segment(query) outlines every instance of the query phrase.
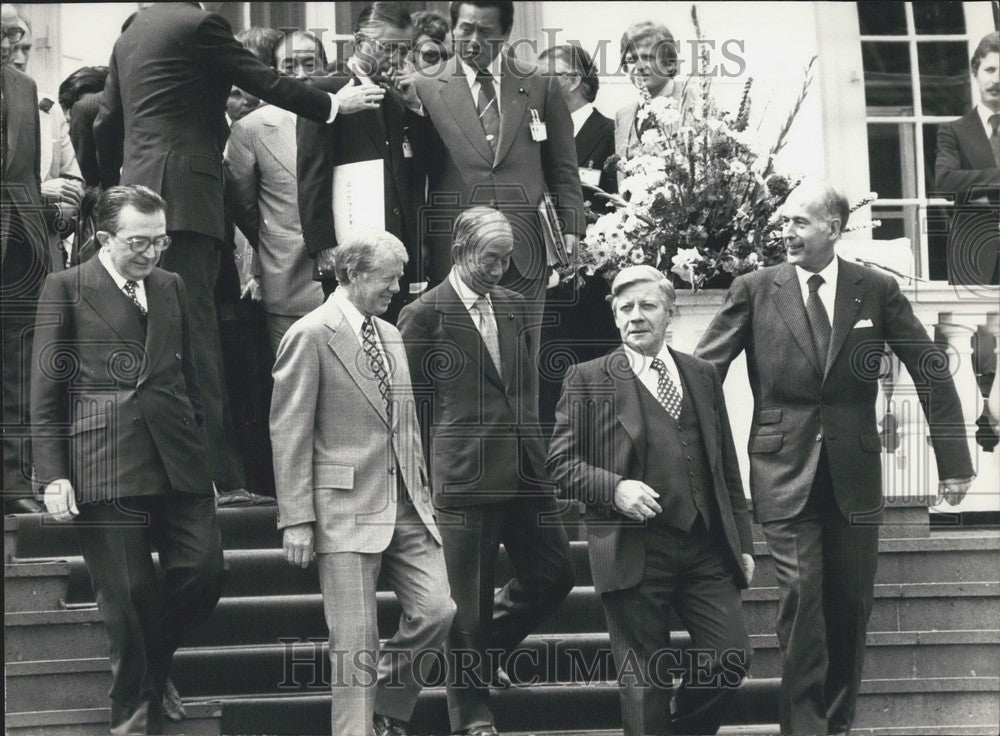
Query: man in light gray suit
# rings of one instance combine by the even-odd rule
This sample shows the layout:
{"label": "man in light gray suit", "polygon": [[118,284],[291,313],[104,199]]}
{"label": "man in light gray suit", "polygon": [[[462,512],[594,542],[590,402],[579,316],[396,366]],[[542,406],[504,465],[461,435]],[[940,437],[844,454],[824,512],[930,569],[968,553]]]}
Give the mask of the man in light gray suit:
{"label": "man in light gray suit", "polygon": [[[335,271],[339,285],[327,302],[294,324],[280,342],[274,369],[274,389],[270,421],[279,517],[287,561],[305,567],[316,556],[329,633],[332,664],[332,731],[335,736],[361,736],[404,734],[426,673],[416,671],[417,664],[430,666],[437,657],[420,656],[422,651],[441,650],[455,611],[449,588],[440,538],[433,514],[406,355],[397,328],[376,316],[385,312],[398,287],[408,257],[402,242],[387,232],[358,229],[353,240],[341,243],[336,252]],[[402,609],[398,631],[387,643],[380,661],[375,588],[380,574],[398,596]]]}

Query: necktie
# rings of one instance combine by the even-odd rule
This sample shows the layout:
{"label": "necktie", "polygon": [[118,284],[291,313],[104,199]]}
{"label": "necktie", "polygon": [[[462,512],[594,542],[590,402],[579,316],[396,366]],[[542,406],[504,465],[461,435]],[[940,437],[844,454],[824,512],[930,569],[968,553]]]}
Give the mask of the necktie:
{"label": "necktie", "polygon": [[503,374],[500,359],[500,354],[498,334],[495,318],[489,302],[482,294],[473,304],[478,318],[478,327],[480,334],[500,377],[503,378]]}
{"label": "necktie", "polygon": [[147,311],[143,306],[138,298],[137,291],[137,282],[133,280],[127,280],[123,288],[126,294],[139,312],[144,322],[147,315]]}
{"label": "necktie", "polygon": [[988,117],[988,122],[992,130],[990,137],[990,143],[995,161],[996,161],[998,166],[1000,166],[1000,134],[998,134],[998,126],[1000,126],[1000,114],[993,114]]}
{"label": "necktie", "polygon": [[486,140],[495,154],[497,148],[500,125],[499,105],[493,83],[494,79],[492,74],[487,70],[479,70],[476,78],[480,88],[477,98],[477,111],[486,136]]}
{"label": "necktie", "polygon": [[828,354],[831,334],[831,324],[824,305],[818,294],[818,290],[824,282],[823,277],[818,274],[814,274],[807,281],[809,293],[805,306],[816,352],[820,365],[825,368]]}
{"label": "necktie", "polygon": [[370,316],[364,319],[362,327],[362,334],[363,348],[371,371],[378,383],[378,388],[385,405],[387,416],[391,420],[392,415],[391,398],[391,389],[386,368],[376,342],[374,329],[372,320]]}
{"label": "necktie", "polygon": [[665,363],[659,358],[654,358],[650,366],[659,374],[657,385],[657,399],[671,417],[676,420],[679,418],[681,410],[681,397],[675,384],[668,373]]}

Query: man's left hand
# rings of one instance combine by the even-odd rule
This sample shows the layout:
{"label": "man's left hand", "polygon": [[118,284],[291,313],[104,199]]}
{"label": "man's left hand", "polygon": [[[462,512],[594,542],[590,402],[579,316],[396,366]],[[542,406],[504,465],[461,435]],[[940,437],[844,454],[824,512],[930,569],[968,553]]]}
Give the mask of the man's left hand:
{"label": "man's left hand", "polygon": [[753,556],[749,554],[743,553],[741,556],[741,566],[746,578],[748,585],[752,582],[755,570],[755,562]]}
{"label": "man's left hand", "polygon": [[390,77],[392,83],[406,107],[415,112],[422,114],[422,103],[417,92],[416,86],[414,82],[415,76],[415,70],[411,63],[407,61],[404,66],[396,70]]}
{"label": "man's left hand", "polygon": [[53,178],[41,183],[41,194],[47,203],[67,205],[75,211],[81,204],[84,194],[83,186],[78,180],[66,178]]}
{"label": "man's left hand", "polygon": [[964,479],[946,479],[939,482],[938,496],[936,500],[935,505],[940,503],[942,498],[952,506],[957,506],[964,498],[974,478],[968,478]]}

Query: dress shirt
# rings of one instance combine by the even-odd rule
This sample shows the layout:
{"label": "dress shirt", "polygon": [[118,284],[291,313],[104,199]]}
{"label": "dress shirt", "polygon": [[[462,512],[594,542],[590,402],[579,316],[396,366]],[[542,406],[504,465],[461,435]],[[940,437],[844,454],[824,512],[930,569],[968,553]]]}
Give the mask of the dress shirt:
{"label": "dress shirt", "polygon": [[[501,87],[500,82],[502,71],[501,59],[505,52],[502,49],[491,62],[488,71],[493,75],[493,84],[496,96],[497,106],[498,111],[501,110]],[[460,59],[460,63],[463,69],[471,91],[474,104],[477,104],[480,88],[480,83],[477,78],[479,70]]]}
{"label": "dress shirt", "polygon": [[[454,268],[450,272],[448,277],[460,300],[468,312],[475,326],[479,329],[479,315],[478,310],[474,309],[475,302],[482,296],[466,285]],[[489,293],[485,296],[495,320],[495,311]]]}
{"label": "dress shirt", "polygon": [[582,107],[571,113],[571,118],[573,123],[574,133],[574,138],[578,135],[581,129],[594,110],[594,105],[591,103],[587,103]]}
{"label": "dress shirt", "polygon": [[[126,284],[129,279],[119,273],[112,262],[110,254],[107,248],[102,248],[98,250],[98,258],[114,281],[119,290],[123,292],[127,296],[125,289]],[[144,284],[144,280],[136,280],[136,296],[139,302],[148,314],[148,302]]]}
{"label": "dress shirt", "polygon": [[985,131],[986,136],[988,140],[992,137],[993,129],[989,121],[990,117],[999,113],[991,110],[982,103],[981,102],[976,105],[976,109],[978,113]]}
{"label": "dress shirt", "polygon": [[[363,344],[362,330],[365,317],[350,300],[345,289],[338,285],[331,297],[342,312],[345,318],[358,340],[359,344]],[[374,316],[373,323],[376,347],[377,347],[387,374],[391,378],[392,374],[389,369],[389,364],[385,356],[385,351],[380,338],[378,329],[374,324]]]}
{"label": "dress shirt", "polygon": [[648,357],[634,350],[627,345],[623,345],[631,370],[653,397],[659,401],[658,386],[660,376],[659,372],[652,367],[652,363],[655,358],[662,360],[670,377],[676,388],[679,396],[683,399],[683,388],[680,376],[675,362],[665,342],[655,357]]}
{"label": "dress shirt", "polygon": [[[834,309],[839,269],[839,259],[835,256],[829,264],[818,274],[825,280],[817,292],[832,326],[834,319]],[[808,299],[809,293],[808,279],[815,274],[796,265],[795,270],[798,278],[804,305]]]}

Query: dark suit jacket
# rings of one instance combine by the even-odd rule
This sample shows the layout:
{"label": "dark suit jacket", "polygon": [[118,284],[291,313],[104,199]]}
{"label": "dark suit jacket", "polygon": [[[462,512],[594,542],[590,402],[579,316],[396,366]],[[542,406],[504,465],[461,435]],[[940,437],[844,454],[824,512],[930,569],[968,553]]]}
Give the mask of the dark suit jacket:
{"label": "dark suit jacket", "polygon": [[[615,485],[621,480],[641,477],[643,450],[657,438],[648,436],[644,425],[637,386],[624,350],[620,347],[608,355],[574,366],[567,374],[556,414],[556,426],[550,445],[548,465],[554,479],[565,494],[586,504],[589,555],[596,589],[600,593],[627,589],[640,583],[645,561],[644,523],[629,520],[613,507]],[[748,585],[740,567],[741,553],[753,554],[751,527],[721,383],[715,368],[701,359],[671,350],[679,372],[691,392],[703,434],[713,482],[712,491],[720,511],[729,563],[740,588]]]}
{"label": "dark suit jacket", "polygon": [[[421,218],[421,232],[427,233],[426,247],[430,252],[432,275],[442,281],[451,269],[451,227],[457,214],[472,205],[488,205],[500,209],[513,221],[515,234],[514,264],[521,275],[535,280],[546,277],[547,260],[536,208],[547,190],[556,198],[565,233],[582,235],[586,231],[571,117],[555,78],[540,74],[538,67],[505,55],[500,84],[500,131],[496,156],[487,142],[463,68],[457,55],[434,74],[416,75],[417,91],[436,132],[431,153],[428,157],[430,205],[426,218]],[[547,126],[547,141],[533,141],[529,128],[532,109]]]}
{"label": "dark suit jacket", "polygon": [[503,375],[501,379],[470,315],[447,278],[402,309],[398,325],[404,341],[429,460],[435,506],[456,507],[504,501],[527,486],[548,493],[551,488],[545,466],[545,449],[537,419],[538,377],[532,358],[537,348],[532,345],[524,299],[513,291],[497,287],[491,295],[497,324]]}
{"label": "dark suit jacket", "polygon": [[829,357],[825,365],[816,357],[795,266],[785,263],[736,278],[723,305],[700,342],[695,354],[713,363],[724,377],[732,360],[745,350],[755,406],[749,441],[751,495],[757,520],[763,522],[792,518],[802,510],[808,498],[822,449],[826,448],[835,497],[841,511],[849,520],[857,513],[875,521],[883,503],[881,488],[881,446],[876,421],[876,399],[881,352],[886,344],[904,363],[920,392],[920,400],[928,420],[940,479],[968,477],[973,473],[960,403],[952,379],[938,368],[949,364],[944,351],[932,342],[893,278],[862,266],[840,260]]}
{"label": "dark suit jacket", "polygon": [[[338,116],[331,126],[299,118],[297,125],[298,200],[303,235],[309,255],[337,245],[332,212],[333,168],[338,165],[381,159],[384,163],[385,229],[402,240],[410,255],[407,271],[407,281],[427,280],[413,277],[424,272],[417,234],[418,207],[423,204],[424,194],[422,162],[429,121],[408,110],[394,91],[388,91],[380,109]],[[354,74],[347,72],[312,79],[314,87],[333,93],[355,80]],[[404,136],[414,154],[410,159],[403,155]]]}
{"label": "dark suit jacket", "polygon": [[87,187],[100,186],[100,170],[98,166],[94,137],[93,126],[99,112],[102,94],[97,92],[92,92],[84,95],[72,106],[69,130],[70,139],[73,145],[79,167]]}
{"label": "dark suit jacket", "polygon": [[604,170],[604,166],[608,158],[614,155],[615,137],[615,122],[594,109],[576,135],[575,140],[578,163],[580,167],[602,169],[599,185],[602,190],[613,193],[617,193],[617,180],[616,169]]}
{"label": "dark suit jacket", "polygon": [[979,114],[974,108],[963,117],[953,122],[940,124],[938,131],[935,171],[937,193],[953,198],[955,205],[948,242],[949,282],[957,284],[983,284],[996,283],[997,264],[1000,257],[1000,173]]}
{"label": "dark suit jacket", "polygon": [[87,502],[151,493],[161,486],[164,468],[173,491],[210,495],[213,491],[205,448],[199,389],[191,353],[185,292],[180,276],[155,268],[145,282],[149,307],[148,325],[144,331],[135,307],[116,285],[99,258],[92,258],[81,265],[47,277],[39,302],[32,362],[31,405],[36,473],[41,484],[67,477],[73,484],[78,501]]}
{"label": "dark suit jacket", "polygon": [[157,3],[139,13],[116,42],[94,132],[102,183],[106,187],[119,183],[128,184],[144,184],[166,199],[168,231],[190,231],[225,240],[222,151],[229,130],[225,122],[225,104],[232,85],[299,115],[326,121],[331,105],[328,95],[299,81],[284,77],[258,60],[237,42],[223,16],[206,12],[195,3]]}

